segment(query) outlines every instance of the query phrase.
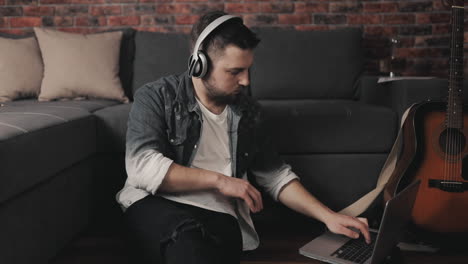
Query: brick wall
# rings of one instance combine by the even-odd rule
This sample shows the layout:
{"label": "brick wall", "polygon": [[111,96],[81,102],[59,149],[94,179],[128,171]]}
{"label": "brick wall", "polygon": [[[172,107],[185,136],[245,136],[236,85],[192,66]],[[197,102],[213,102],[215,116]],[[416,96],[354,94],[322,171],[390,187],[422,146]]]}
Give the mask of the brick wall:
{"label": "brick wall", "polygon": [[[396,58],[396,66],[403,75],[437,76],[446,77],[448,70],[448,61],[450,33],[450,9],[443,6],[442,0],[361,0],[305,0],[301,1],[289,0],[243,0],[239,1],[207,0],[0,0],[0,32],[19,34],[30,33],[35,26],[49,27],[71,32],[90,33],[113,27],[133,27],[139,30],[170,32],[189,32],[192,23],[197,20],[200,14],[210,10],[223,10],[229,13],[241,15],[248,26],[273,26],[293,28],[297,30],[324,30],[350,26],[363,28],[366,53],[366,68],[369,73],[377,73],[385,68],[392,50]],[[389,38],[396,38],[400,41],[393,49]],[[468,41],[468,32],[464,38]]]}

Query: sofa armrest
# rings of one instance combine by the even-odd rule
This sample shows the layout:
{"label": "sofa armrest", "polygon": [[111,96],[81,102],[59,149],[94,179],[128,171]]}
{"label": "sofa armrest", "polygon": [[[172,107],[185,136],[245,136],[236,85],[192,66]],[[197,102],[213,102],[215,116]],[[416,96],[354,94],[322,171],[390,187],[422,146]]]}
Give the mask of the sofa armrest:
{"label": "sofa armrest", "polygon": [[448,81],[445,79],[436,78],[428,79],[407,79],[378,83],[379,76],[363,76],[360,81],[356,96],[357,100],[370,104],[385,106],[394,110],[398,115],[399,121],[407,108],[416,103],[431,100],[438,101],[445,100],[447,96],[448,86]]}

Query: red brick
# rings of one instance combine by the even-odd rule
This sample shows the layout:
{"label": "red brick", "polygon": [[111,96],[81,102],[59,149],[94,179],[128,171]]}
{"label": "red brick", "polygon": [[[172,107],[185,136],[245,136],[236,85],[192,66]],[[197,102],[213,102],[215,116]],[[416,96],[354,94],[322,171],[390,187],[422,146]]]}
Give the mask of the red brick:
{"label": "red brick", "polygon": [[222,10],[226,9],[225,8],[225,4],[223,3],[211,3],[207,4],[203,3],[194,3],[190,5],[192,14],[199,14],[201,15],[211,11]]}
{"label": "red brick", "polygon": [[157,4],[155,13],[160,14],[202,14],[206,13],[210,11],[220,10],[224,10],[224,3],[195,3],[191,4],[179,3],[174,3],[176,4],[170,3],[172,4]]}
{"label": "red brick", "polygon": [[328,26],[324,25],[316,26],[318,25],[296,25],[295,28],[296,30],[303,31],[321,31],[328,30]]}
{"label": "red brick", "polygon": [[0,0],[0,5],[5,5],[5,0]]}
{"label": "red brick", "polygon": [[[139,0],[140,3],[153,3],[168,2],[173,2],[173,0]],[[137,0],[136,2],[138,2]]]}
{"label": "red brick", "polygon": [[107,24],[107,18],[103,16],[99,16],[101,17],[76,17],[75,21],[75,25],[81,27],[89,27],[102,26],[106,26]]}
{"label": "red brick", "polygon": [[260,12],[265,13],[290,13],[294,11],[294,4],[292,3],[260,3]]}
{"label": "red brick", "polygon": [[73,0],[41,0],[41,3],[42,5],[47,4],[68,4],[72,3]]}
{"label": "red brick", "polygon": [[[243,0],[246,2],[271,2],[275,1],[280,2],[278,1],[285,2],[294,2],[294,0]],[[239,2],[241,1],[235,0],[228,0],[226,1],[235,2]]]}
{"label": "red brick", "polygon": [[350,14],[348,16],[348,24],[380,24],[381,22],[381,16],[379,15],[367,15],[369,14],[364,15]]}
{"label": "red brick", "polygon": [[414,24],[415,22],[415,15],[413,14],[393,14],[391,15],[384,15],[384,19],[383,23],[386,24]]}
{"label": "red brick", "polygon": [[363,10],[363,12],[368,13],[391,13],[396,12],[398,11],[398,7],[397,3],[364,3]]}
{"label": "red brick", "polygon": [[155,14],[156,10],[156,5],[154,4],[137,4],[133,5],[127,5],[123,6],[122,14],[127,16],[130,15],[138,15]]}
{"label": "red brick", "polygon": [[295,5],[295,12],[298,13],[324,13],[328,12],[329,8],[329,4],[327,3],[304,3],[298,2],[300,3],[294,3]]}
{"label": "red brick", "polygon": [[199,15],[180,15],[175,17],[175,21],[177,25],[192,25],[197,22],[200,17]]}
{"label": "red brick", "polygon": [[388,36],[386,37],[396,36],[398,33],[398,29],[397,27],[385,26],[365,26],[364,31],[365,34],[369,36]]}
{"label": "red brick", "polygon": [[175,2],[208,2],[208,0],[175,0]]}
{"label": "red brick", "polygon": [[143,15],[145,16],[141,16],[141,25],[147,26],[150,25],[150,26],[155,25],[173,25],[175,22],[175,17],[172,15]]}
{"label": "red brick", "polygon": [[447,34],[451,32],[451,25],[449,24],[437,24],[432,26],[432,33],[435,34]]}
{"label": "red brick", "polygon": [[192,9],[190,4],[174,4],[170,3],[172,4],[161,4],[157,5],[156,9],[156,13],[161,14],[190,14]]}
{"label": "red brick", "polygon": [[406,1],[400,1],[398,4],[399,8],[398,8],[400,12],[423,12],[432,11],[433,9],[433,1],[429,1],[428,0],[424,1],[410,1],[404,2]]}
{"label": "red brick", "polygon": [[[71,3],[76,4],[101,4],[106,2],[106,0],[71,0]],[[70,0],[66,0],[68,1]]]}
{"label": "red brick", "polygon": [[415,39],[414,44],[414,46],[430,46],[435,47],[433,46],[448,47],[450,44],[450,36],[417,36],[413,39]]}
{"label": "red brick", "polygon": [[433,10],[443,11],[447,11],[451,8],[444,5],[442,0],[434,0],[432,1],[433,3]]}
{"label": "red brick", "polygon": [[24,16],[53,16],[55,11],[54,7],[50,6],[23,6],[23,12]]}
{"label": "red brick", "polygon": [[362,3],[358,2],[338,2],[334,3],[330,3],[330,12],[335,13],[341,13],[356,12],[360,12],[362,9]]}
{"label": "red brick", "polygon": [[411,36],[409,37],[398,37],[398,39],[399,43],[397,45],[400,47],[414,47],[415,45],[415,38]]}
{"label": "red brick", "polygon": [[140,17],[138,16],[109,16],[108,19],[108,25],[113,26],[124,26],[139,25],[140,23]]}
{"label": "red brick", "polygon": [[279,24],[295,24],[293,25],[302,24],[310,24],[311,22],[311,16],[308,14],[282,14],[278,15]]}
{"label": "red brick", "polygon": [[38,4],[38,0],[7,0],[5,1],[6,3],[4,4],[9,5],[21,6],[28,5],[36,5]]}
{"label": "red brick", "polygon": [[0,17],[0,27],[9,27],[8,18],[4,17]]}
{"label": "red brick", "polygon": [[13,17],[11,18],[10,19],[10,25],[12,28],[17,27],[39,27],[42,25],[42,21],[41,17]]}
{"label": "red brick", "polygon": [[73,17],[54,17],[53,19],[54,23],[54,26],[59,27],[66,27],[73,26]]}
{"label": "red brick", "polygon": [[129,3],[146,2],[154,2],[165,1],[163,0],[156,0],[148,1],[128,0],[106,0],[106,2],[111,4],[114,3]]}
{"label": "red brick", "polygon": [[226,3],[225,6],[225,11],[228,13],[259,13],[260,11],[260,5],[257,3]]}
{"label": "red brick", "polygon": [[1,17],[6,16],[21,16],[22,14],[22,8],[20,7],[0,7],[0,15]]}
{"label": "red brick", "polygon": [[244,22],[247,26],[266,25],[270,25],[278,23],[278,16],[275,14],[250,14],[246,15],[243,15],[243,18]]}
{"label": "red brick", "polygon": [[429,57],[439,57],[443,56],[447,49],[437,48],[396,48],[395,55],[397,57],[405,58],[416,57],[422,57],[420,58]]}
{"label": "red brick", "polygon": [[445,13],[436,13],[432,14],[430,13],[426,13],[424,14],[417,14],[416,17],[417,18],[416,21],[418,24],[426,24],[445,23],[450,23],[450,20],[451,14]]}
{"label": "red brick", "polygon": [[322,14],[317,14],[319,15],[314,15],[314,23],[317,24],[346,24],[347,22],[347,16],[345,15],[337,15],[339,14],[334,15]]}
{"label": "red brick", "polygon": [[88,15],[89,8],[87,7],[89,6],[57,6],[56,8],[55,15],[62,16],[84,16]]}
{"label": "red brick", "polygon": [[91,6],[90,13],[90,15],[95,16],[106,16],[110,15],[112,16],[121,15],[122,13],[122,9],[120,5],[111,5],[107,6]]}

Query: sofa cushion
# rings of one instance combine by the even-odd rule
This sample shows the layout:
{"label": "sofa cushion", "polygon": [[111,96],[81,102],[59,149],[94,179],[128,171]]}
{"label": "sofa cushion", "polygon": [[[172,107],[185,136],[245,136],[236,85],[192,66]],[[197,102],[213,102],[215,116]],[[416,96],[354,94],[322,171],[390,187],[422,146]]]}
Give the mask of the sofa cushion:
{"label": "sofa cushion", "polygon": [[129,28],[124,28],[122,29],[111,29],[103,32],[103,33],[107,32],[122,31],[123,34],[120,47],[119,70],[119,77],[126,96],[130,99],[133,100],[132,88],[133,68],[133,64],[135,52],[135,44],[134,39],[136,30]]}
{"label": "sofa cushion", "polygon": [[257,32],[261,41],[255,52],[255,60],[251,72],[252,94],[255,98],[268,99],[304,99],[327,98],[351,98],[355,91],[354,85],[363,70],[363,54],[361,48],[361,30],[352,28],[326,31],[298,31],[277,29],[261,28]]}
{"label": "sofa cushion", "polygon": [[73,100],[51,101],[37,101],[37,99],[26,99],[22,100],[19,100],[7,102],[0,104],[0,109],[7,107],[14,106],[37,107],[39,106],[53,108],[73,108],[80,109],[84,110],[88,112],[93,112],[97,110],[110,106],[119,104],[119,102],[112,100],[101,99],[81,100]]}
{"label": "sofa cushion", "polygon": [[125,153],[125,148],[126,136],[128,116],[131,108],[132,103],[128,104],[123,104],[109,107],[99,110],[94,113],[97,118],[97,150],[100,152],[114,152]]}
{"label": "sofa cushion", "polygon": [[81,34],[68,33],[60,31],[34,27],[41,51],[44,63],[44,75],[39,96],[39,101],[48,101],[63,98],[90,97],[106,98],[126,102],[129,100],[125,95],[119,76],[119,64],[120,48],[123,32],[119,31],[85,35]]}
{"label": "sofa cushion", "polygon": [[356,101],[340,100],[260,100],[263,110],[267,131],[270,131],[280,153],[285,154],[330,153],[388,153],[397,134],[397,116],[390,108],[368,105]]}
{"label": "sofa cushion", "polygon": [[40,90],[43,73],[43,65],[39,46],[36,39],[33,37],[17,39],[0,37],[0,102],[4,102],[26,97],[37,97]]}
{"label": "sofa cushion", "polygon": [[133,94],[135,94],[136,90],[146,83],[153,81],[165,76],[182,72],[186,70],[189,56],[189,40],[186,34],[152,32],[138,31],[135,36],[135,55],[133,81]]}
{"label": "sofa cushion", "polygon": [[95,153],[96,139],[95,117],[83,109],[77,108],[49,107],[37,105],[27,105],[23,106],[0,107],[0,159],[3,163],[0,167],[0,203],[46,180],[54,174]]}

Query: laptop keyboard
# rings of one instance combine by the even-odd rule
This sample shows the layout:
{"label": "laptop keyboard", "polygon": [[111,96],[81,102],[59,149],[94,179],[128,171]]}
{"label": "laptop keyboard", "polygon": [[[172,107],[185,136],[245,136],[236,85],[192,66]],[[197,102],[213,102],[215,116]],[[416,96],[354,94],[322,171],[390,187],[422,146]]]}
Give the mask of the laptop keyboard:
{"label": "laptop keyboard", "polygon": [[371,237],[372,241],[371,244],[367,244],[364,239],[362,235],[357,239],[351,239],[341,247],[337,249],[334,253],[330,255],[353,262],[358,263],[363,263],[369,258],[370,258],[373,250],[376,237],[376,234],[371,233]]}

